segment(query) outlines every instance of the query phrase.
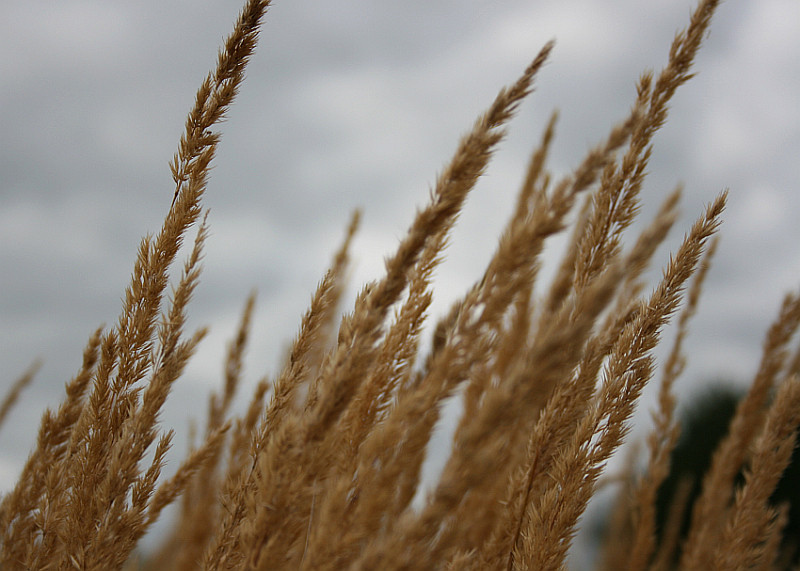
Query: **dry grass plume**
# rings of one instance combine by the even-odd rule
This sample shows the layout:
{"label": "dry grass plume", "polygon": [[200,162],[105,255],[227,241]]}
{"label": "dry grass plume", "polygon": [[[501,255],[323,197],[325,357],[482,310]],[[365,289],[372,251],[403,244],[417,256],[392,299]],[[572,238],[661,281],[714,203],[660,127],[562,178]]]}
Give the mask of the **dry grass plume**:
{"label": "dry grass plume", "polygon": [[[489,164],[521,102],[529,96],[555,44],[548,42],[476,120],[437,179],[428,204],[419,209],[379,278],[363,287],[351,309],[339,317],[350,244],[360,218],[356,212],[302,319],[282,368],[273,378],[260,380],[244,413],[233,412],[255,306],[255,293],[246,300],[239,329],[229,347],[221,391],[210,397],[206,425],[197,444],[169,478],[161,473],[174,433],[160,428],[159,411],[205,333],[184,330],[189,303],[199,280],[208,226],[201,203],[221,133],[215,130],[236,97],[270,1],[249,0],[198,92],[172,163],[174,196],[160,232],[142,240],[118,322],[90,337],[79,369],[58,409],[45,411],[37,441],[15,486],[0,501],[0,566],[4,569],[89,569],[263,570],[563,569],[580,521],[609,460],[622,446],[643,387],[657,374],[660,382],[644,472],[631,469],[624,481],[599,568],[644,571],[650,569],[772,569],[785,559],[780,535],[787,511],[768,501],[790,459],[800,418],[800,358],[789,353],[800,322],[800,294],[789,294],[766,339],[761,367],[706,475],[701,498],[691,507],[679,495],[660,543],[656,528],[656,494],[667,475],[679,430],[673,386],[684,365],[683,345],[715,244],[727,196],[724,191],[700,213],[650,289],[641,277],[677,218],[680,189],[667,196],[659,212],[637,237],[627,237],[637,213],[656,131],[665,123],[671,97],[692,75],[692,65],[719,2],[701,0],[685,29],[676,35],[663,71],[641,75],[630,110],[568,175],[555,179],[546,164],[558,117],[554,114],[529,162],[515,208],[480,279],[435,324],[430,348],[419,347],[434,293],[431,279],[468,195]],[[464,408],[441,477],[417,504],[422,464],[444,402],[457,394]],[[157,552],[135,556],[137,544],[167,505],[178,501],[177,517]],[[572,236],[551,284],[538,283],[546,240],[568,229]],[[677,317],[678,325],[670,356],[659,373],[653,354],[666,324]],[[12,386],[0,410],[0,422],[35,372],[35,366]],[[192,226],[197,232],[170,293],[168,289],[178,253]],[[687,508],[693,513],[687,541],[680,545],[675,524]],[[744,466],[744,484],[734,478]]]}

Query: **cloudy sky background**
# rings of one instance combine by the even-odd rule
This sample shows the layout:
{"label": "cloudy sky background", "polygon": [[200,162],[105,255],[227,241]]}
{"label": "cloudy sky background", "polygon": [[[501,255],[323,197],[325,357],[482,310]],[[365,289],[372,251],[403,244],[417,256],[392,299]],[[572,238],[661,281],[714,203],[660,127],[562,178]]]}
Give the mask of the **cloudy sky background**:
{"label": "cloudy sky background", "polygon": [[[222,359],[248,291],[258,289],[258,307],[245,375],[249,385],[275,368],[355,206],[364,209],[363,225],[354,244],[353,287],[379,275],[383,258],[394,248],[459,139],[504,84],[512,83],[547,39],[556,38],[556,48],[488,172],[470,198],[437,279],[434,313],[440,313],[479,276],[512,204],[528,156],[553,108],[561,111],[550,167],[555,175],[565,174],[629,110],[640,71],[663,66],[674,32],[687,23],[694,1],[485,0],[380,2],[296,0],[271,7],[241,95],[229,114],[205,203],[211,210],[204,276],[190,311],[192,326],[211,325],[211,333],[168,403],[163,424],[177,427],[182,450],[189,416],[203,420],[207,394],[221,379]],[[0,263],[0,386],[7,386],[39,356],[44,365],[0,433],[0,490],[11,486],[34,439],[42,410],[61,401],[64,383],[77,371],[88,335],[101,324],[114,324],[142,234],[158,230],[174,190],[168,168],[197,86],[215,61],[217,49],[239,10],[239,0],[14,2],[0,0]],[[723,377],[745,382],[756,368],[763,333],[776,313],[784,293],[797,287],[800,276],[800,64],[800,5],[794,0],[729,1],[721,6],[695,68],[699,75],[677,93],[667,126],[658,134],[642,209],[645,222],[672,187],[684,182],[683,218],[657,259],[662,264],[705,203],[726,187],[731,190],[720,247],[688,345],[691,364],[678,389],[684,394],[708,378]]]}

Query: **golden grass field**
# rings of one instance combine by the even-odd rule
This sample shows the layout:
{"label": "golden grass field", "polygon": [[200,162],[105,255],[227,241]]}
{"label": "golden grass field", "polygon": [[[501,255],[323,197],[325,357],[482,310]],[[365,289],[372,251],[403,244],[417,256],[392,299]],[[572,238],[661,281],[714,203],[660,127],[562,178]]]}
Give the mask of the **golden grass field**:
{"label": "golden grass field", "polygon": [[[645,268],[677,219],[680,189],[671,192],[638,236],[625,236],[637,214],[655,133],[665,123],[671,97],[686,82],[719,1],[701,0],[685,28],[676,35],[663,70],[641,75],[629,112],[563,179],[552,176],[546,159],[557,127],[554,114],[529,160],[515,208],[482,275],[447,313],[428,324],[433,275],[467,195],[484,172],[520,104],[528,96],[554,45],[546,43],[515,82],[503,88],[463,137],[396,250],[387,256],[384,275],[362,287],[352,307],[340,310],[351,243],[360,217],[356,212],[300,323],[280,374],[257,385],[243,415],[233,412],[255,299],[246,300],[238,333],[228,350],[223,387],[209,398],[207,421],[198,442],[171,477],[161,473],[174,433],[161,427],[159,413],[205,332],[184,330],[191,297],[200,280],[203,248],[210,232],[202,201],[221,134],[217,128],[239,91],[270,1],[248,0],[196,97],[172,162],[174,198],[160,231],[142,240],[118,321],[89,338],[80,370],[68,384],[60,407],[44,412],[36,443],[16,484],[0,502],[1,569],[32,569],[364,569],[563,569],[579,523],[609,461],[630,431],[632,414],[647,382],[659,384],[652,432],[647,436],[645,468],[626,473],[596,568],[640,570],[774,569],[788,567],[794,545],[782,540],[788,507],[771,505],[770,497],[791,457],[800,416],[800,356],[795,337],[800,321],[800,294],[788,294],[766,335],[759,369],[705,475],[701,495],[692,506],[677,493],[663,530],[656,527],[656,495],[670,468],[670,457],[679,433],[673,386],[685,363],[683,344],[713,252],[726,201],[726,191],[700,211],[654,285],[643,282]],[[459,394],[463,409],[443,472],[428,494],[416,505],[426,448],[447,399]],[[537,280],[547,238],[567,232],[568,245],[552,282]],[[154,553],[142,553],[137,546],[168,505],[175,503],[178,515]],[[0,423],[34,373],[33,367],[10,389],[0,411]],[[652,353],[659,343],[667,343],[669,359],[658,369]],[[688,509],[692,522],[685,540],[678,537],[678,522]],[[669,322],[677,323],[675,339],[661,338]],[[424,328],[432,330],[430,347],[419,347]]]}

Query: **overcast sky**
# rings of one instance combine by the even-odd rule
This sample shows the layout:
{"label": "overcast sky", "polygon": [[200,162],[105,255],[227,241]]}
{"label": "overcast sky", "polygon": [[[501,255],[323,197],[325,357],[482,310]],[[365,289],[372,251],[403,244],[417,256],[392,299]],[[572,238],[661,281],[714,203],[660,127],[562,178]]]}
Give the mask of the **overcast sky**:
{"label": "overcast sky", "polygon": [[[220,382],[223,355],[248,291],[258,289],[258,307],[245,376],[249,383],[274,370],[355,206],[364,208],[363,226],[354,245],[353,287],[379,275],[383,258],[396,245],[457,142],[502,85],[512,82],[546,41],[555,37],[557,47],[489,170],[471,196],[438,276],[434,314],[442,311],[479,276],[512,205],[528,153],[555,107],[561,114],[550,167],[556,175],[566,173],[631,107],[637,76],[646,68],[661,69],[675,31],[686,25],[694,0],[506,0],[375,2],[278,1],[267,14],[259,46],[238,99],[230,111],[205,203],[211,210],[204,276],[190,311],[193,326],[211,325],[211,332],[168,404],[163,423],[177,428],[182,446],[188,416],[203,420],[207,393]],[[42,410],[61,401],[64,383],[77,371],[87,337],[98,325],[115,323],[141,235],[158,229],[173,196],[169,165],[195,92],[239,10],[239,0],[1,1],[0,10],[0,327],[1,386],[7,386],[38,356],[45,364],[0,433],[0,490],[9,488],[34,440]],[[690,365],[680,391],[716,376],[747,380],[756,366],[763,334],[786,291],[797,288],[800,275],[800,33],[800,4],[795,0],[728,1],[722,4],[695,67],[699,75],[676,94],[668,124],[658,135],[641,213],[646,220],[676,183],[685,183],[683,217],[657,261],[662,264],[705,204],[726,187],[731,191],[719,250],[689,342]]]}

